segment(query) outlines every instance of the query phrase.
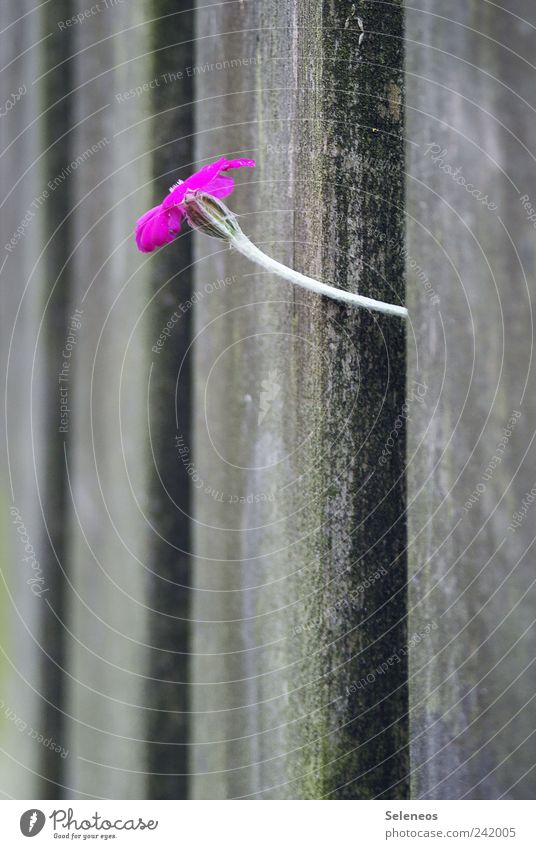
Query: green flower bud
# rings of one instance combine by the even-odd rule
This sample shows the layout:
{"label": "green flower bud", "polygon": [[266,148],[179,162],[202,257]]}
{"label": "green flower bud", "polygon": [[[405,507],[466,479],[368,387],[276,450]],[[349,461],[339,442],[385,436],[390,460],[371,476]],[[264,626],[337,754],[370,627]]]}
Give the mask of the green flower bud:
{"label": "green flower bud", "polygon": [[201,193],[195,193],[184,197],[184,207],[187,220],[191,227],[213,237],[228,240],[242,233],[234,214],[218,199],[210,195]]}

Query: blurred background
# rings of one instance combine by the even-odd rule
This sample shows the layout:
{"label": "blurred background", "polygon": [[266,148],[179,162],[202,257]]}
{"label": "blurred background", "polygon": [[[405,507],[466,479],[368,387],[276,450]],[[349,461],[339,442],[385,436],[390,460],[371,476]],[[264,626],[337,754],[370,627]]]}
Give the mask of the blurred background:
{"label": "blurred background", "polygon": [[[0,792],[4,798],[531,798],[534,794],[534,387],[532,302],[535,273],[534,44],[536,12],[528,0],[512,0],[506,10],[488,0],[423,0],[418,10],[400,1],[234,0],[218,3],[116,0],[3,0],[0,7],[1,355],[4,405],[1,437]],[[320,299],[256,268],[219,242],[187,230],[161,252],[140,254],[133,238],[135,221],[177,181],[220,156],[255,158],[257,168],[238,171],[230,204],[250,238],[275,259],[345,289],[409,307],[409,323]]]}

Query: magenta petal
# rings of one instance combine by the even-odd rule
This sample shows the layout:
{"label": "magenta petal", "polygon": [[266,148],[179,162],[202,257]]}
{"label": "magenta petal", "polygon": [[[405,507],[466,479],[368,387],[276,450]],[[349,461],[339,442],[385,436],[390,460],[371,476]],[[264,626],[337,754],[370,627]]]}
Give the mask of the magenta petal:
{"label": "magenta petal", "polygon": [[232,168],[245,167],[255,167],[256,161],[252,159],[236,159],[234,160],[223,160],[225,163],[225,165],[220,166],[220,170],[224,171],[228,170]]}
{"label": "magenta petal", "polygon": [[233,190],[235,185],[233,178],[218,175],[206,186],[204,190],[206,193],[218,198],[222,198],[228,196]]}
{"label": "magenta petal", "polygon": [[182,218],[184,217],[185,213],[182,208],[178,207],[171,207],[167,212],[167,225],[170,232],[174,235],[176,235],[180,232],[182,223]]}
{"label": "magenta petal", "polygon": [[249,159],[241,159],[229,160],[221,158],[215,162],[211,163],[189,177],[171,191],[161,204],[150,209],[136,222],[136,243],[141,252],[149,252],[173,240],[180,231],[182,220],[186,213],[183,202],[186,194],[201,191],[219,198],[226,197],[234,190],[234,182],[231,177],[223,176],[222,173],[234,168],[255,166],[255,160]]}
{"label": "magenta petal", "polygon": [[188,184],[190,177],[170,192],[162,202],[162,208],[167,209],[181,203],[188,189]]}
{"label": "magenta petal", "polygon": [[149,211],[149,213],[142,217],[138,223],[136,230],[136,241],[139,249],[144,252],[149,252],[155,249],[157,245],[153,236],[153,227],[155,222],[161,214],[161,207],[159,206]]}
{"label": "magenta petal", "polygon": [[150,252],[159,247],[173,240],[180,230],[183,213],[177,207],[169,210],[163,210],[161,205],[150,210],[139,220],[136,231],[136,241],[139,249],[143,252]]}
{"label": "magenta petal", "polygon": [[231,178],[226,178],[231,182],[222,182],[226,179],[218,176],[220,172],[244,166],[251,167],[255,166],[255,160],[244,159],[229,160],[222,158],[204,167],[189,177],[172,191],[163,202],[163,207],[166,209],[175,204],[181,203],[187,192],[204,191],[209,194],[214,194],[211,187],[215,180],[222,180],[217,187],[221,193],[214,196],[225,197],[233,190],[233,183]]}
{"label": "magenta petal", "polygon": [[[219,198],[225,197],[233,191],[234,187],[234,181],[232,177],[223,176],[220,172],[214,179],[203,188],[205,192]],[[220,166],[219,171],[224,172],[231,169],[245,166],[253,167],[256,161],[247,159],[239,159],[237,160],[220,160]]]}
{"label": "magenta petal", "polygon": [[140,217],[136,223],[136,230],[144,225],[153,215],[156,212],[160,209],[161,205],[160,204],[150,209]]}
{"label": "magenta petal", "polygon": [[172,206],[181,203],[186,193],[195,191],[204,190],[206,185],[211,182],[221,169],[221,164],[227,162],[223,158],[201,169],[189,177],[173,190],[164,200],[162,204],[163,208],[167,209]]}
{"label": "magenta petal", "polygon": [[226,161],[225,159],[221,159],[204,167],[189,177],[182,185],[177,188],[184,189],[183,196],[187,191],[192,192],[198,190],[204,190],[207,185],[214,179],[222,168],[222,166]]}

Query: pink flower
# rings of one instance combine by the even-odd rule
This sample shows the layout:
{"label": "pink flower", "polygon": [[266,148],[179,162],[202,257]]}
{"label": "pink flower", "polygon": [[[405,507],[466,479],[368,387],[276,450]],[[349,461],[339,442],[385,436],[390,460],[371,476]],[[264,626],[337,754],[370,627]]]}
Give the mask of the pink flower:
{"label": "pink flower", "polygon": [[245,166],[254,167],[256,161],[248,159],[229,160],[222,158],[217,161],[201,169],[183,181],[171,187],[169,195],[158,205],[149,210],[136,223],[136,242],[140,251],[149,252],[173,240],[180,232],[182,219],[187,216],[187,206],[189,198],[197,192],[210,195],[217,198],[224,198],[233,191],[234,183],[232,178],[221,173],[231,169]]}

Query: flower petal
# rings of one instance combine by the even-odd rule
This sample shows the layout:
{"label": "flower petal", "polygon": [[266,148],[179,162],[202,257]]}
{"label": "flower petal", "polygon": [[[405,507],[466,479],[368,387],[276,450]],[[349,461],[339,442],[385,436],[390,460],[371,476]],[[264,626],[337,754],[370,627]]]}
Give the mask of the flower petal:
{"label": "flower petal", "polygon": [[[220,172],[244,166],[251,167],[255,166],[255,160],[245,159],[228,160],[224,157],[204,167],[189,177],[172,191],[165,199],[162,204],[165,209],[182,202],[187,192],[203,191],[209,194],[213,193],[211,187],[215,180],[226,180],[222,177],[218,177]],[[223,194],[219,193],[216,197],[226,197],[233,189],[234,185],[230,177],[226,179],[231,182],[220,183],[215,187],[219,191],[223,190]]]}
{"label": "flower petal", "polygon": [[226,164],[220,167],[220,170],[224,171],[228,170],[232,168],[243,167],[255,167],[256,161],[252,159],[237,159],[233,160],[223,160]]}
{"label": "flower petal", "polygon": [[165,208],[181,203],[186,193],[201,190],[216,176],[221,168],[221,164],[227,160],[219,160],[203,168],[189,177],[172,191],[164,200],[162,206]]}
{"label": "flower petal", "polygon": [[154,214],[154,213],[160,209],[161,205],[160,204],[150,209],[139,218],[136,223],[136,231],[148,221]]}
{"label": "flower petal", "polygon": [[150,209],[136,222],[136,241],[140,251],[149,252],[173,240],[180,231],[182,220],[186,213],[185,206],[181,206],[187,193],[203,192],[217,198],[224,198],[234,190],[234,179],[221,173],[240,167],[255,167],[255,159],[239,159],[229,160],[223,157],[218,160],[205,166],[178,185],[171,191],[161,204]]}
{"label": "flower petal", "polygon": [[143,252],[149,252],[173,240],[180,231],[182,219],[184,213],[177,207],[165,211],[160,205],[151,209],[139,219],[136,230],[136,240],[139,250]]}
{"label": "flower petal", "polygon": [[233,190],[235,186],[234,180],[230,177],[226,177],[221,175],[218,175],[205,187],[204,192],[218,198],[223,198],[230,194]]}

